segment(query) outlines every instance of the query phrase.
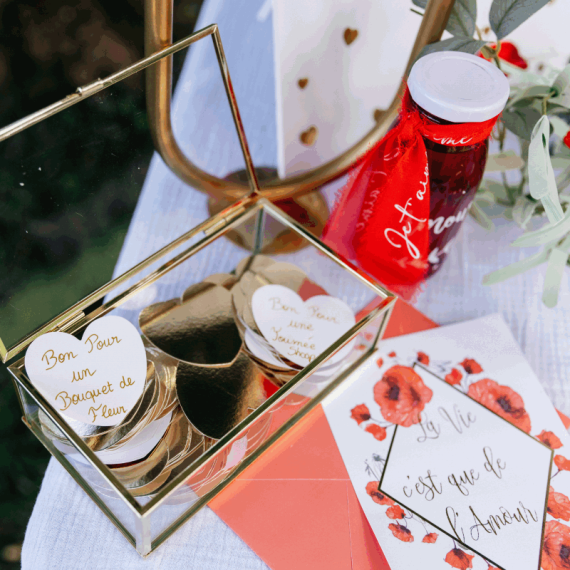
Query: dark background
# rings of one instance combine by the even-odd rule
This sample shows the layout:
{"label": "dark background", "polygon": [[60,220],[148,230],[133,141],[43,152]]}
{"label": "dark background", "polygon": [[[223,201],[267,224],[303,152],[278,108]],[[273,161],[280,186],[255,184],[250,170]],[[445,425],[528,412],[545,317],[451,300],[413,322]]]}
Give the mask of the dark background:
{"label": "dark background", "polygon": [[[0,144],[0,325],[0,337],[9,345],[110,279],[153,152],[146,118],[143,76],[134,77]],[[80,86],[128,66],[144,56],[144,0],[0,0],[0,128],[64,97]],[[21,412],[8,371],[0,364],[0,568],[19,568],[19,554],[27,523],[50,455],[21,422]],[[174,40],[181,39],[193,31],[202,0],[176,0],[174,8]],[[175,59],[175,78],[183,60],[183,54]]]}

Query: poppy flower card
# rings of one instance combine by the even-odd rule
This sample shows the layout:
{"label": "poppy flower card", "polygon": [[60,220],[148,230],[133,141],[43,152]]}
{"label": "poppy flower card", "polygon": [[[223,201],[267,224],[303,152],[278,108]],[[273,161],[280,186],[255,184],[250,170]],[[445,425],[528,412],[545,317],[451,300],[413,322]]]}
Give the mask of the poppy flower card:
{"label": "poppy flower card", "polygon": [[570,438],[555,410],[500,316],[492,316],[384,341],[375,355],[345,383],[344,387],[324,402],[325,413],[360,502],[392,570],[413,568],[446,569],[560,570],[570,567],[570,448]]}

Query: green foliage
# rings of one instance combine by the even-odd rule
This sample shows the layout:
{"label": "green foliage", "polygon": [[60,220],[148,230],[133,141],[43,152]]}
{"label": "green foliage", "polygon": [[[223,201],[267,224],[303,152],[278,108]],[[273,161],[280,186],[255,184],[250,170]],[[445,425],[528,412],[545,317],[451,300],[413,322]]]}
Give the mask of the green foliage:
{"label": "green foliage", "polygon": [[494,0],[490,8],[489,19],[491,28],[499,40],[504,38],[519,26],[537,11],[548,3],[550,0]]}
{"label": "green foliage", "polygon": [[422,57],[433,52],[446,51],[457,51],[475,54],[486,44],[486,42],[468,37],[464,36],[459,36],[427,45],[421,52],[420,57]]}
{"label": "green foliage", "polygon": [[[549,0],[493,0],[488,18],[497,41],[490,43],[483,41],[475,23],[477,11],[476,0],[457,0],[446,28],[454,37],[427,46],[419,57],[433,52],[448,50],[482,54],[485,58],[493,60],[499,68],[508,75],[511,88],[510,97],[498,123],[499,153],[488,158],[487,172],[500,173],[502,181],[487,179],[483,181],[470,210],[470,215],[486,229],[492,230],[494,225],[485,208],[500,206],[504,217],[517,223],[523,230],[527,230],[533,217],[546,217],[548,221],[539,230],[527,231],[511,245],[518,247],[543,247],[542,251],[486,276],[483,283],[490,285],[510,278],[547,263],[542,301],[549,307],[556,306],[563,270],[569,263],[570,241],[570,196],[563,193],[570,185],[570,149],[564,139],[570,132],[570,64],[557,73],[533,73],[499,58],[502,40],[546,4]],[[507,130],[518,138],[520,154],[503,149]],[[509,170],[519,170],[520,180],[514,184],[509,181],[504,173]],[[425,9],[428,0],[412,0],[415,5]],[[555,177],[555,169],[562,171]]]}

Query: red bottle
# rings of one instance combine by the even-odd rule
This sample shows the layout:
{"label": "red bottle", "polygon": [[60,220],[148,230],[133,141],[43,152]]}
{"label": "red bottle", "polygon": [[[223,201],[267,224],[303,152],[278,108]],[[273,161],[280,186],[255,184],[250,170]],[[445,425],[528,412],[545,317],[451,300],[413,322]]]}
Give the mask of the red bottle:
{"label": "red bottle", "polygon": [[[408,82],[409,93],[420,113],[433,123],[443,125],[466,123],[481,123],[495,117],[502,111],[509,95],[509,84],[503,73],[492,64],[469,54],[453,52],[438,52],[418,60],[412,69]],[[452,145],[439,143],[424,137],[428,161],[430,185],[430,195],[428,276],[436,272],[440,267],[468,212],[483,175],[487,157],[488,139],[471,145],[463,143],[469,138],[463,138]]]}

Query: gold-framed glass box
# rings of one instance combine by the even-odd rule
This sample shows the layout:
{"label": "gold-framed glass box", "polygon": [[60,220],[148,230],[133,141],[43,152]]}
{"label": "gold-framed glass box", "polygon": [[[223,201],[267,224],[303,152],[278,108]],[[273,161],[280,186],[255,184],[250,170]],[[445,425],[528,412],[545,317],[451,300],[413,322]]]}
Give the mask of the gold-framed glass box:
{"label": "gold-framed glass box", "polygon": [[[252,194],[204,221],[48,322],[8,348],[0,342],[0,354],[13,376],[26,425],[141,554],[146,556],[234,479],[266,449],[329,394],[373,352],[384,331],[396,298],[341,258],[306,229],[260,195],[216,26],[199,32],[110,77],[80,89],[78,93],[0,131],[3,140],[158,62],[205,36],[212,35],[250,180]],[[177,418],[185,420],[176,409],[176,366],[153,343],[152,324],[166,304],[197,294],[205,320],[210,306],[200,303],[200,294],[206,281],[208,289],[229,291],[249,269],[272,263],[291,263],[278,282],[294,289],[295,271],[303,276],[299,285],[309,286],[308,297],[325,292],[344,301],[356,315],[355,325],[303,369],[287,370],[261,368],[263,389],[250,398],[249,392],[242,397],[238,386],[240,405],[220,414],[215,394],[206,408],[213,411],[213,423],[181,439]],[[106,465],[95,452],[105,433],[81,437],[71,424],[36,389],[26,373],[24,358],[27,347],[43,333],[58,331],[80,336],[91,322],[108,315],[120,315],[139,327],[145,341],[147,357],[148,410],[158,402],[171,413],[170,423],[156,447],[144,458],[145,476],[139,478],[138,465]],[[215,259],[216,244],[232,235],[239,237],[230,268],[226,260]],[[294,235],[295,253],[274,254],[276,238]],[[217,366],[215,374],[231,375],[231,366]],[[347,353],[339,364],[332,366],[332,358],[343,350]],[[243,350],[243,327],[236,321],[240,334],[240,355]],[[183,332],[191,336],[194,332],[191,327]]]}

